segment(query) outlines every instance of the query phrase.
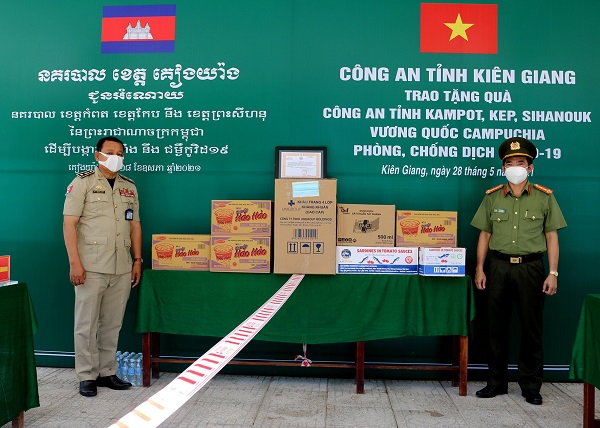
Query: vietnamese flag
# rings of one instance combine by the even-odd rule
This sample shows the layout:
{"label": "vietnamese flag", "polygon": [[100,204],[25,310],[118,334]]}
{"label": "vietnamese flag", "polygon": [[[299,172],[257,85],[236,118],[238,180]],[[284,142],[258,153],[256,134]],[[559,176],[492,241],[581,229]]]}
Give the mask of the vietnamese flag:
{"label": "vietnamese flag", "polygon": [[172,4],[161,4],[163,5],[107,6],[103,8],[101,41],[102,53],[149,53],[174,52],[175,37],[176,5]]}
{"label": "vietnamese flag", "polygon": [[421,3],[420,20],[420,51],[428,53],[458,53],[481,54],[498,54],[498,8],[496,4],[459,4],[437,3]]}

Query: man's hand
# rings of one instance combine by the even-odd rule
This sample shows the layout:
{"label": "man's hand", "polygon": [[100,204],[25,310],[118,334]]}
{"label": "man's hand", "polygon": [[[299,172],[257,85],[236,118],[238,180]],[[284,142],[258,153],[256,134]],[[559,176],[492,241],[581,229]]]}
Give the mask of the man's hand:
{"label": "man's hand", "polygon": [[557,278],[555,275],[549,274],[544,282],[543,287],[543,292],[548,295],[552,295],[556,294],[557,290]]}
{"label": "man's hand", "polygon": [[486,287],[486,276],[482,269],[476,269],[475,280],[475,284],[478,290],[484,290]]}
{"label": "man's hand", "polygon": [[132,288],[136,287],[139,283],[141,279],[142,269],[142,263],[140,262],[134,262],[132,269],[131,278]]}
{"label": "man's hand", "polygon": [[80,263],[75,263],[70,266],[70,281],[74,286],[78,286],[84,284],[86,277],[86,272],[82,264]]}

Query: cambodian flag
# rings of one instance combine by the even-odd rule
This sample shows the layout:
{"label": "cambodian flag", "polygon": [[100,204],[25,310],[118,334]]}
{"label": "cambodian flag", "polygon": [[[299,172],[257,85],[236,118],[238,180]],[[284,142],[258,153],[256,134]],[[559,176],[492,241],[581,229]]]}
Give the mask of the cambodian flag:
{"label": "cambodian flag", "polygon": [[101,53],[149,53],[174,52],[175,36],[176,8],[175,4],[161,5],[111,6],[103,7],[101,42],[102,48]]}

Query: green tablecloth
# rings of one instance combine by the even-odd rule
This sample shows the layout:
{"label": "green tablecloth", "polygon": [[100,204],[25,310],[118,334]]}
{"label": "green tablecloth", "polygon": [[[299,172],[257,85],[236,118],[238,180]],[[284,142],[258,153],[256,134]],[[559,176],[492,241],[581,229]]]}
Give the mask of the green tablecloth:
{"label": "green tablecloth", "polygon": [[589,294],[584,297],[582,308],[573,349],[569,375],[570,379],[580,380],[593,385],[600,389],[600,294]]}
{"label": "green tablecloth", "polygon": [[[352,342],[411,336],[467,335],[475,312],[471,281],[469,277],[447,278],[410,275],[306,275],[294,294],[257,336],[256,340],[316,344]],[[223,337],[236,327],[257,309],[285,283],[289,275],[145,270],[140,287],[136,326],[138,332],[148,332]]]}
{"label": "green tablecloth", "polygon": [[38,386],[33,343],[33,335],[37,329],[37,322],[26,283],[17,284],[0,287],[0,426],[16,418],[20,412],[39,406]]}

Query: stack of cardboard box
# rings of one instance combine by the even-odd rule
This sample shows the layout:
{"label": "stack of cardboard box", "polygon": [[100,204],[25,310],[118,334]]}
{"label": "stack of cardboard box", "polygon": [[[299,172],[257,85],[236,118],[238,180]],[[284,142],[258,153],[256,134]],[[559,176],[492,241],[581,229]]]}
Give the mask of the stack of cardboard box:
{"label": "stack of cardboard box", "polygon": [[271,262],[272,200],[213,200],[211,212],[210,263],[210,272],[219,272],[269,273],[271,269]]}

